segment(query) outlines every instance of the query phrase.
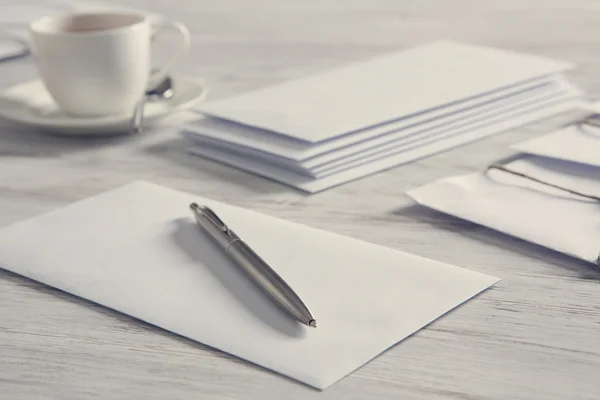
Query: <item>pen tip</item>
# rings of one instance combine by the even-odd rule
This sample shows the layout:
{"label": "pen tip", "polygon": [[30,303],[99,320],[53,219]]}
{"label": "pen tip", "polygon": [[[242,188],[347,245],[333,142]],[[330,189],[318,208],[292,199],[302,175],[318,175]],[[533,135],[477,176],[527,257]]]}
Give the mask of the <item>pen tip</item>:
{"label": "pen tip", "polygon": [[195,203],[191,203],[190,206],[190,207],[192,210],[196,210],[199,206]]}
{"label": "pen tip", "polygon": [[317,328],[315,327],[317,327],[316,322],[314,319],[312,320],[310,320],[308,324],[311,327]]}

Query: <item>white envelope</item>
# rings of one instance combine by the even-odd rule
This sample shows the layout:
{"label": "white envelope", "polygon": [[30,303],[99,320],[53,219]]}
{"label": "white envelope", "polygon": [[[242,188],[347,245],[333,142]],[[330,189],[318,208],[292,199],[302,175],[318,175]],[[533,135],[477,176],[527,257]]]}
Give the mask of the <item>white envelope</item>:
{"label": "white envelope", "polygon": [[217,118],[204,118],[190,123],[183,128],[192,136],[196,136],[200,140],[218,142],[229,148],[246,150],[251,149],[255,151],[280,158],[284,161],[295,162],[305,161],[343,149],[352,147],[359,149],[367,145],[372,141],[387,137],[391,133],[421,125],[425,126],[468,110],[475,109],[484,104],[513,95],[524,95],[528,93],[554,89],[558,85],[563,85],[565,81],[559,75],[532,80],[522,84],[514,85],[467,99],[385,123],[381,123],[355,132],[318,143],[312,143],[296,140],[262,129],[244,125]]}
{"label": "white envelope", "polygon": [[[582,92],[562,79],[537,88],[495,99],[443,117],[429,119],[426,123],[402,126],[381,136],[301,161],[294,161],[253,149],[228,144],[216,139],[209,138],[184,130],[183,135],[198,144],[206,148],[213,148],[250,157],[258,161],[282,167],[306,176],[318,178],[329,175],[348,165],[394,149],[399,151],[406,146],[412,146],[420,141],[448,135],[465,126],[483,122],[487,119],[492,119],[502,114],[545,103],[562,98],[566,101],[581,96]],[[392,130],[394,124],[388,124]]]}
{"label": "white envelope", "polygon": [[[317,388],[324,389],[395,344],[498,281],[493,277],[275,218],[145,182],[136,182],[0,230],[0,265],[6,269],[131,316],[156,326],[229,353]],[[189,210],[189,204],[194,201],[209,206],[282,276],[306,303],[317,321],[318,328],[306,327],[292,320],[273,304],[229,261],[196,224]]]}
{"label": "white envelope", "polygon": [[546,135],[513,145],[512,148],[521,152],[563,160],[596,166],[600,166],[600,128],[589,125],[584,125],[580,127],[576,124],[573,124]]}
{"label": "white envelope", "polygon": [[574,68],[573,64],[541,57],[470,44],[442,40],[337,68],[309,77],[286,82],[233,97],[203,104],[199,108],[203,113],[251,126],[258,127],[303,141],[315,143],[368,127],[426,111],[461,100],[529,80]]}
{"label": "white envelope", "polygon": [[256,160],[244,155],[237,155],[230,152],[204,146],[193,145],[187,150],[191,153],[272,179],[310,193],[314,193],[406,163],[410,162],[507,130],[583,106],[579,100],[565,101],[561,99],[554,102],[543,104],[513,112],[482,123],[468,125],[456,130],[447,131],[444,136],[425,139],[403,148],[398,151],[391,149],[386,153],[380,154],[353,164],[349,164],[335,173],[321,178],[313,178],[269,164]]}
{"label": "white envelope", "polygon": [[[456,217],[476,223],[504,233],[595,264],[600,252],[600,241],[599,206],[597,202],[554,189],[502,171],[493,170],[462,176],[448,178],[408,191],[408,195],[420,204]],[[533,156],[527,156],[504,166],[538,179],[587,194],[600,196],[600,168]]]}
{"label": "white envelope", "polygon": [[0,30],[0,61],[4,61],[18,56],[23,55],[28,53],[28,47],[26,43],[18,39],[7,36],[4,36]]}

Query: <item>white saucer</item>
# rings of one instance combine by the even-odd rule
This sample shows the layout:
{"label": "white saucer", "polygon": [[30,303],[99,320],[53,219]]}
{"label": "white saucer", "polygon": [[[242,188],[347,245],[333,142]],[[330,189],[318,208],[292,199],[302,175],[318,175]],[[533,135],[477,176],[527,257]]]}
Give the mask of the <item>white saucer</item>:
{"label": "white saucer", "polygon": [[[0,91],[0,115],[11,121],[30,126],[57,134],[83,136],[129,133],[131,126],[132,111],[129,115],[119,115],[100,117],[75,117],[64,114],[58,107],[45,88],[41,80],[36,80],[15,85]],[[173,76],[173,96],[167,100],[147,102],[145,106],[143,126],[149,126],[166,116],[190,108],[206,97],[208,91],[199,79],[177,76]]]}

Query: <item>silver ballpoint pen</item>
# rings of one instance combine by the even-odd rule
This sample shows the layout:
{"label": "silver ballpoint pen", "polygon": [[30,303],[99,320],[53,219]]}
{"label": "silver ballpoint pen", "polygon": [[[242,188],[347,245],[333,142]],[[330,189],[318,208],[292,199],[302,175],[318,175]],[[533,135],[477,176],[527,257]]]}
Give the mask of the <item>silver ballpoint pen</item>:
{"label": "silver ballpoint pen", "polygon": [[279,275],[244,242],[208,207],[192,203],[190,207],[198,224],[206,231],[213,240],[238,267],[243,270],[256,285],[287,314],[298,321],[310,327],[316,327],[316,322],[306,306],[299,297]]}

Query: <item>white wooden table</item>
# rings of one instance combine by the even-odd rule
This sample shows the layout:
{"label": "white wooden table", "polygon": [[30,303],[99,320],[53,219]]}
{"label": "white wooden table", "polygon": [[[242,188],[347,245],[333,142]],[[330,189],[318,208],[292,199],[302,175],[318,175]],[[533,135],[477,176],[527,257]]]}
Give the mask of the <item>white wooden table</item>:
{"label": "white wooden table", "polygon": [[[600,399],[600,273],[591,266],[471,224],[415,206],[403,191],[442,177],[470,172],[511,154],[507,145],[550,129],[557,121],[538,123],[405,166],[399,167],[310,197],[286,187],[240,171],[183,154],[183,144],[177,133],[178,117],[141,136],[107,140],[70,140],[51,137],[0,122],[0,225],[7,225],[139,178],[144,179],[280,217],[498,276],[502,283],[427,327],[322,393],[229,356],[4,271],[0,271],[0,399],[298,399]],[[444,37],[521,50],[574,61],[581,66],[570,78],[596,98],[600,90],[600,3],[588,0],[418,1],[367,1],[123,0],[123,4],[157,12],[184,21],[194,33],[193,51],[178,71],[206,78],[214,99],[314,72],[350,61]],[[1,87],[36,76],[30,59],[0,65]]]}

